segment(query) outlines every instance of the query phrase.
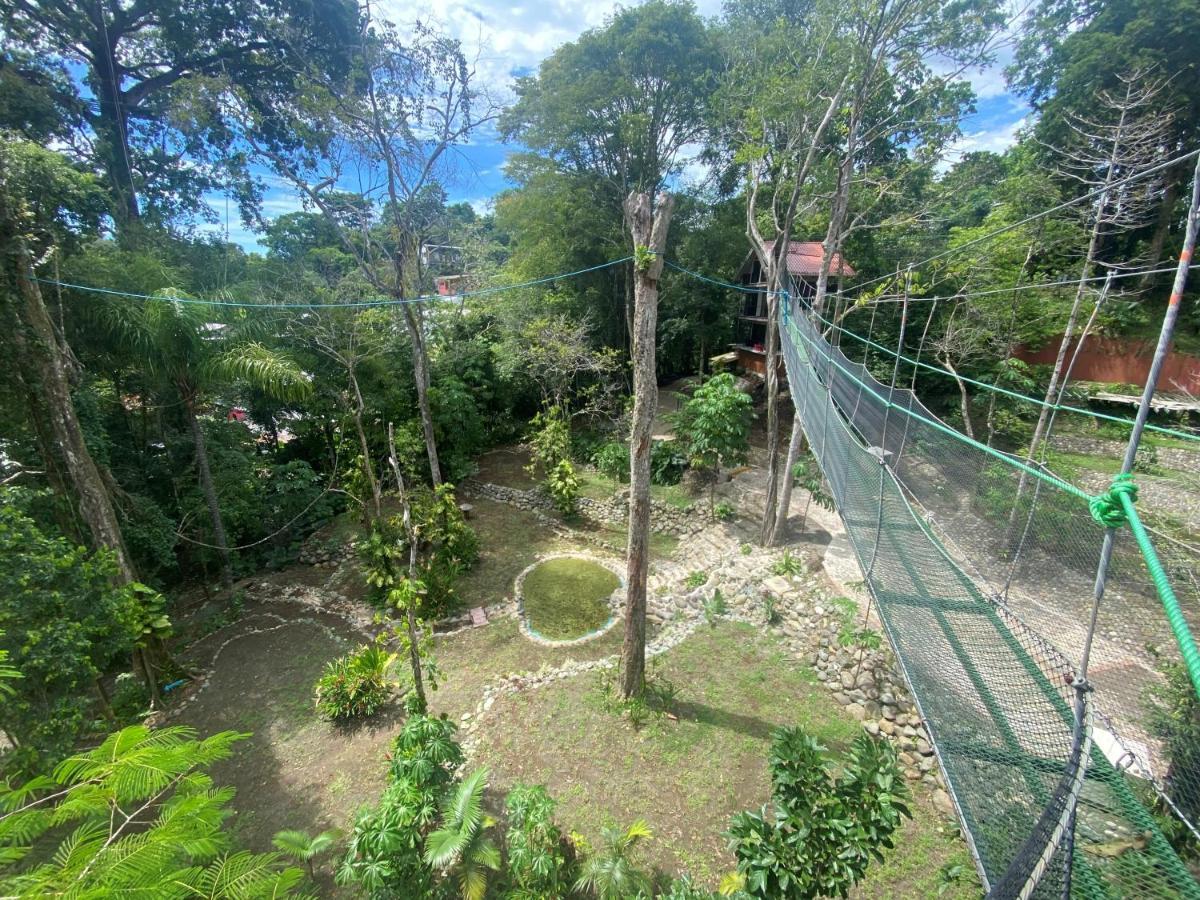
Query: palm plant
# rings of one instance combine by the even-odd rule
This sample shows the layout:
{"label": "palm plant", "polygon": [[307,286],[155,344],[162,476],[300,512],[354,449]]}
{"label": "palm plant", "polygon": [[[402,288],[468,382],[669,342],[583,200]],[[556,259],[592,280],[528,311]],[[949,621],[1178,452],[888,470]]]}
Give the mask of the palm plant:
{"label": "palm plant", "polygon": [[329,829],[311,837],[307,832],[299,830],[286,830],[276,833],[272,840],[273,845],[283,854],[307,864],[310,877],[315,880],[315,859],[333,848],[341,834],[337,829]]}
{"label": "palm plant", "polygon": [[442,826],[426,837],[424,859],[427,864],[448,874],[453,872],[463,900],[482,900],[487,890],[487,869],[498,871],[501,865],[500,852],[486,832],[495,824],[495,820],[483,811],[482,802],[488,771],[480,768],[460,783],[444,805]]}
{"label": "palm plant", "polygon": [[[0,697],[8,696],[12,696],[14,692],[10,685],[5,684],[5,680],[14,680],[22,677],[20,672],[12,666],[6,663],[8,656],[8,651],[0,648]],[[1,638],[4,632],[0,632]]]}
{"label": "palm plant", "polygon": [[269,336],[269,318],[259,315],[231,315],[228,308],[197,302],[177,291],[163,292],[155,299],[139,304],[117,301],[96,304],[95,311],[100,324],[124,349],[137,356],[140,367],[164,388],[175,392],[183,407],[192,437],[201,487],[211,519],[214,543],[222,561],[222,578],[225,588],[232,587],[232,566],[224,524],[212,476],[206,442],[197,413],[207,393],[232,382],[243,382],[277,399],[301,399],[311,392],[310,382],[291,358],[261,342]]}
{"label": "palm plant", "polygon": [[623,830],[614,826],[607,826],[602,829],[604,848],[589,855],[583,864],[575,886],[577,891],[595,896],[600,900],[619,900],[644,894],[648,896],[652,893],[652,882],[650,876],[636,867],[633,858],[633,853],[640,841],[652,839],[653,835],[646,820],[638,820]]}

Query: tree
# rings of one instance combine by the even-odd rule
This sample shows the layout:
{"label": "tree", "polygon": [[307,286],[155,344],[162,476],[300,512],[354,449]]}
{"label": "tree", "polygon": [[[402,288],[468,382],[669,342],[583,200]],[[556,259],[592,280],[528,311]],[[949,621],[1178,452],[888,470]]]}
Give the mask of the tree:
{"label": "tree", "polygon": [[[257,154],[293,185],[325,217],[371,289],[397,302],[412,348],[414,378],[431,479],[435,487],[443,482],[429,393],[430,367],[423,302],[416,302],[424,285],[423,240],[433,224],[430,199],[440,193],[438,182],[453,148],[495,117],[458,42],[423,25],[414,26],[410,41],[404,42],[393,24],[363,15],[355,44],[356,75],[351,86],[315,64],[304,67],[305,95],[283,115],[278,110],[261,115],[247,109],[246,134]],[[296,129],[312,136],[311,145],[295,151],[286,142],[253,136],[268,124],[284,131]],[[369,187],[360,195],[348,195],[337,186],[350,177]]]}
{"label": "tree", "polygon": [[60,244],[73,240],[79,227],[95,223],[100,208],[93,179],[70,168],[61,156],[22,141],[0,141],[0,249],[4,286],[2,306],[18,366],[10,373],[26,397],[42,457],[49,468],[60,456],[70,482],[72,494],[95,546],[108,548],[115,555],[121,579],[128,582],[136,580],[110,494],[108,480],[90,453],[72,398],[73,356],[49,315],[35,273],[36,264],[50,256]]}
{"label": "tree", "polygon": [[732,374],[723,373],[713,377],[695,392],[681,413],[681,430],[692,464],[714,469],[709,494],[711,515],[713,508],[715,483],[723,466],[739,464],[746,459],[749,448],[749,433],[752,404],[749,395],[738,389]]}
{"label": "tree", "polygon": [[[229,851],[230,837],[223,831],[233,790],[215,787],[205,769],[231,754],[233,743],[248,736],[227,731],[199,740],[190,728],[170,727],[153,730],[139,724],[110,735],[99,747],[64,760],[50,776],[41,776],[16,788],[0,781],[0,889],[8,896],[37,896],[70,892],[89,896],[138,895],[183,899],[199,896],[236,898],[244,900],[290,896],[304,876],[300,869],[281,867],[277,855]],[[21,868],[12,865],[26,859],[31,863]]]}
{"label": "tree", "polygon": [[294,400],[312,392],[309,380],[289,356],[260,342],[269,335],[270,320],[244,311],[230,316],[227,309],[196,301],[179,291],[166,290],[147,302],[131,303],[123,299],[103,301],[95,306],[93,313],[112,338],[140,358],[144,372],[159,381],[161,391],[173,394],[183,406],[193,445],[198,475],[212,526],[214,545],[222,560],[222,583],[227,590],[233,586],[233,566],[200,414],[206,395],[229,382],[244,381],[275,397]]}
{"label": "tree", "polygon": [[577,891],[594,896],[599,900],[620,900],[649,894],[653,888],[651,878],[636,866],[633,853],[642,841],[652,839],[653,835],[645,820],[638,820],[625,829],[614,826],[603,826],[602,831],[603,847],[589,853],[582,865],[575,886]]}
{"label": "tree", "polygon": [[[517,101],[500,120],[501,133],[544,155],[551,163],[550,170],[567,173],[587,189],[591,203],[607,214],[613,248],[620,245],[616,211],[631,192],[657,193],[679,170],[687,148],[702,139],[708,124],[707,112],[720,64],[714,40],[690,2],[656,0],[617,11],[604,26],[584,33],[577,41],[562,45],[540,64],[537,75],[516,79]],[[631,266],[624,280],[625,336],[632,344],[634,328],[634,287],[637,277]],[[630,225],[626,212],[625,229]]]}
{"label": "tree", "polygon": [[892,836],[909,814],[907,805],[908,791],[899,772],[896,750],[889,742],[860,734],[852,745],[840,776],[834,778],[825,749],[799,727],[781,728],[774,735],[768,762],[772,776],[773,814],[769,816],[765,805],[760,812],[743,812],[734,816],[728,833],[745,893],[756,898],[846,896],[866,871],[872,859],[881,859],[880,849],[893,847]]}
{"label": "tree", "polygon": [[621,693],[625,699],[640,695],[644,688],[645,656],[646,600],[649,554],[652,428],[657,409],[656,330],[658,280],[664,265],[663,255],[674,201],[670,194],[660,194],[652,211],[650,194],[634,193],[627,198],[625,207],[633,242],[636,272],[633,342],[634,404],[630,441],[630,493],[628,529],[625,626],[621,663]]}
{"label": "tree", "polygon": [[498,871],[501,867],[501,853],[486,832],[495,825],[495,820],[484,812],[482,802],[487,785],[487,769],[479,769],[465,778],[447,798],[443,805],[441,826],[426,837],[424,858],[427,864],[457,880],[461,900],[483,900],[487,890],[487,870]]}
{"label": "tree", "polygon": [[77,107],[84,126],[74,142],[105,175],[111,193],[113,214],[123,229],[151,210],[160,221],[175,212],[191,212],[202,203],[201,193],[223,181],[240,180],[247,200],[254,198],[243,154],[234,151],[224,95],[227,84],[236,84],[247,101],[262,109],[286,102],[296,89],[294,74],[298,59],[342,73],[347,69],[344,48],[354,25],[354,7],[342,0],[212,0],[172,3],[159,0],[99,0],[84,6],[64,0],[3,0],[0,4],[8,37],[34,54],[82,71],[82,81],[95,100],[84,100],[74,88],[64,99]]}
{"label": "tree", "polygon": [[[1122,80],[1134,71],[1152,72],[1170,79],[1170,89],[1156,97],[1156,112],[1172,116],[1164,146],[1164,160],[1195,147],[1200,136],[1200,78],[1190,49],[1200,41],[1200,13],[1194,0],[1117,0],[1100,4],[1081,0],[1039,0],[1024,19],[1012,66],[1007,71],[1011,86],[1030,100],[1038,114],[1034,133],[1043,144],[1060,147],[1068,140],[1071,116],[1092,116],[1098,91],[1119,95],[1125,89]],[[1178,207],[1190,167],[1186,160],[1162,171],[1163,188],[1150,222],[1151,230],[1140,229],[1137,235],[1146,238],[1147,269],[1157,268],[1172,231],[1177,232],[1182,218]]]}

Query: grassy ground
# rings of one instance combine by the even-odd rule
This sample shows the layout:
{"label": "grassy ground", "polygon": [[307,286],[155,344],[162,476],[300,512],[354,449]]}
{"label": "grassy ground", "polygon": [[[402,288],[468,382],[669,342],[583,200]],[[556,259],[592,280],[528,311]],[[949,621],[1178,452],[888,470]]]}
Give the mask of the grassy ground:
{"label": "grassy ground", "polygon": [[[581,496],[599,500],[606,499],[618,491],[628,487],[628,483],[614,480],[588,467],[577,472]],[[695,498],[690,497],[680,485],[651,485],[651,496],[653,500],[659,501],[684,510],[695,502]]]}
{"label": "grassy ground", "polygon": [[603,626],[613,615],[607,598],[619,587],[619,580],[609,569],[593,561],[583,559],[559,558],[542,562],[525,576],[523,587],[524,612],[531,627],[545,637],[557,640],[569,640],[580,637]]}
{"label": "grassy ground", "polygon": [[[499,700],[484,723],[479,763],[491,767],[493,787],[505,789],[517,783],[544,783],[559,801],[558,822],[595,839],[602,825],[647,819],[656,837],[646,848],[646,863],[668,874],[688,871],[710,885],[735,865],[721,834],[734,812],[759,806],[770,798],[766,758],[772,729],[785,724],[800,724],[831,749],[846,749],[860,726],[845,716],[807,669],[784,655],[776,639],[746,626],[725,623],[700,631],[658,661],[657,674],[679,688],[673,707],[676,718],[653,718],[639,730],[607,709],[596,679],[584,676]],[[922,795],[914,804],[916,819],[906,825],[895,850],[873,872],[858,894],[864,897],[924,897],[936,895],[951,866],[972,871],[963,846]],[[978,896],[972,875],[947,886],[947,897]]]}

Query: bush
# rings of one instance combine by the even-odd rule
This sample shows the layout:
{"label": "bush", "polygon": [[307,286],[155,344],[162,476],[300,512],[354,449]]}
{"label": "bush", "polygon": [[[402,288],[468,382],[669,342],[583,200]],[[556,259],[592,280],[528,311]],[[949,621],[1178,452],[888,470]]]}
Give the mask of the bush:
{"label": "bush", "polygon": [[571,861],[568,854],[566,841],[553,819],[556,804],[544,787],[516,785],[509,793],[506,802],[508,829],[506,836],[509,875],[517,897],[559,897],[568,894],[571,881],[569,869]]}
{"label": "bush", "polygon": [[[675,441],[657,441],[652,443],[651,450],[651,480],[653,484],[664,486],[679,484],[687,464],[687,457],[679,443]],[[626,457],[626,469],[628,469],[628,457]]]}
{"label": "bush", "polygon": [[378,641],[373,644],[363,645],[353,652],[328,663],[315,688],[317,709],[326,719],[337,720],[368,717],[376,713],[391,695],[392,685],[387,675],[396,659],[395,653],[389,653]]}
{"label": "bush", "polygon": [[753,898],[845,896],[866,871],[871,860],[880,858],[880,848],[892,848],[892,836],[908,813],[908,791],[900,774],[895,747],[862,733],[855,739],[839,777],[832,776],[833,765],[824,748],[800,728],[780,728],[774,736],[769,758],[773,789],[773,816],[763,807],[760,812],[743,812],[734,816],[728,835],[735,855],[742,888]]}
{"label": "bush", "polygon": [[1177,661],[1165,661],[1162,665],[1165,682],[1150,689],[1146,698],[1149,725],[1152,733],[1162,741],[1168,762],[1165,783],[1166,791],[1171,800],[1190,821],[1196,821],[1200,814],[1200,704],[1184,665]]}
{"label": "bush", "polygon": [[576,506],[579,494],[579,482],[572,464],[569,459],[561,459],[548,474],[545,483],[546,488],[556,508],[565,515],[573,515],[576,510]]}
{"label": "bush", "polygon": [[629,481],[630,466],[629,451],[625,444],[613,440],[600,445],[592,454],[591,462],[600,473],[606,477],[622,483]]}
{"label": "bush", "polygon": [[722,501],[715,504],[712,508],[712,515],[715,520],[725,522],[730,521],[736,516],[736,510],[733,505],[726,501]]}

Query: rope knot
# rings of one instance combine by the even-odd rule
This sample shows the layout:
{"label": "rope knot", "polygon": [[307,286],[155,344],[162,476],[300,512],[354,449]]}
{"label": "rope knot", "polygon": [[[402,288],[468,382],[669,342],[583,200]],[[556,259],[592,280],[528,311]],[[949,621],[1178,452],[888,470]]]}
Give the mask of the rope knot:
{"label": "rope knot", "polygon": [[1127,497],[1131,503],[1136,502],[1138,495],[1138,487],[1130,473],[1116,475],[1109,490],[1090,499],[1089,506],[1093,519],[1105,527],[1116,528],[1125,524],[1127,519],[1121,497]]}

